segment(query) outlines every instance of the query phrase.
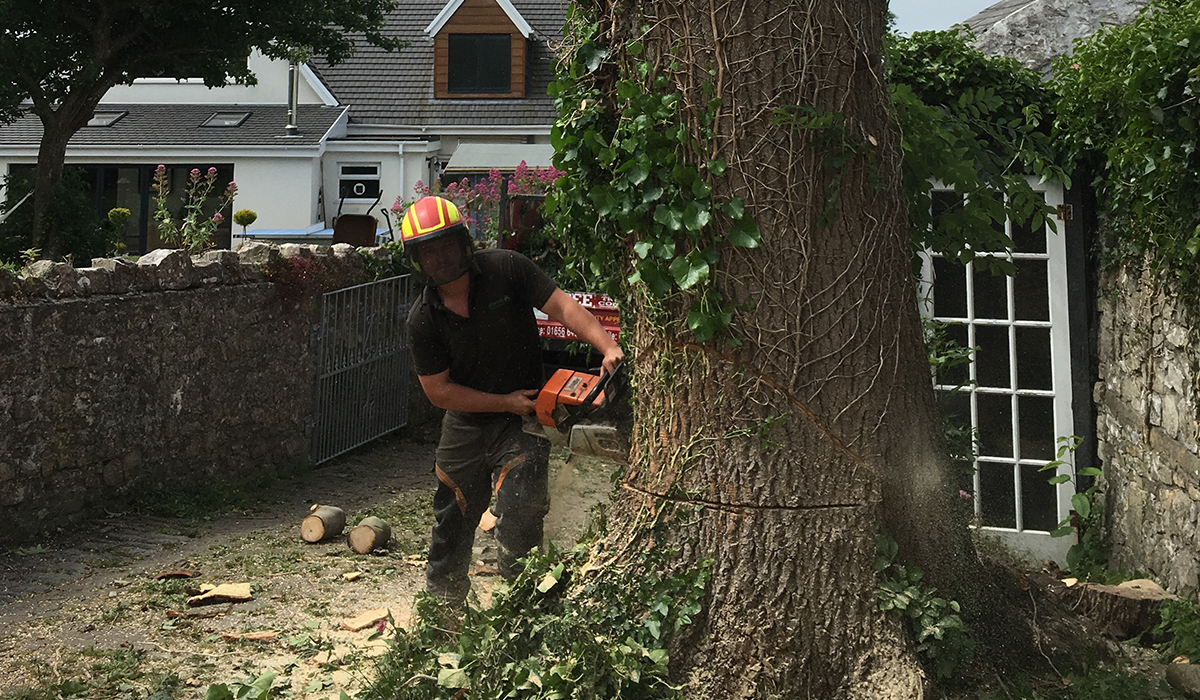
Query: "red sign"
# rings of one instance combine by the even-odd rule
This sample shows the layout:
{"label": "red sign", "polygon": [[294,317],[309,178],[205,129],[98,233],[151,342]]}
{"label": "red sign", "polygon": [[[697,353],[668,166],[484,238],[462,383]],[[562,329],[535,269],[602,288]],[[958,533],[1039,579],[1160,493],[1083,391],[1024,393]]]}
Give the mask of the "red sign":
{"label": "red sign", "polygon": [[[608,295],[596,293],[569,293],[583,308],[588,310],[595,316],[602,326],[615,340],[619,340],[620,326],[620,314],[614,302]],[[568,340],[578,340],[577,336],[571,331],[557,322],[551,319],[543,313],[535,310],[538,325],[539,335],[544,338]]]}

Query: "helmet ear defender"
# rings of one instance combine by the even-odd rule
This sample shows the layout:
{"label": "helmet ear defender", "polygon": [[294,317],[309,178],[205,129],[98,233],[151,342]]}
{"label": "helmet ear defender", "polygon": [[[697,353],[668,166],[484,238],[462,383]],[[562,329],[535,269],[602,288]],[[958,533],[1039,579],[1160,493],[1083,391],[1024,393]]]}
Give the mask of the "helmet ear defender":
{"label": "helmet ear defender", "polygon": [[[427,283],[434,284],[423,271],[417,259],[416,250],[421,244],[450,235],[458,237],[463,244],[464,254],[464,263],[461,275],[467,271],[466,263],[472,251],[470,236],[462,216],[454,203],[441,197],[427,196],[416,201],[405,213],[401,223],[401,245],[414,270],[426,277]],[[454,280],[444,280],[435,284],[442,284]]]}

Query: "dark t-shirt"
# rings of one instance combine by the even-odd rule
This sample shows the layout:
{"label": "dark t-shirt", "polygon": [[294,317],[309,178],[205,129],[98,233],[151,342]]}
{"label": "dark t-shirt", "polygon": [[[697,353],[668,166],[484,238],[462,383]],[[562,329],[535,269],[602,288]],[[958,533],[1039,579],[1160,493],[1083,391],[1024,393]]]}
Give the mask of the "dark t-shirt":
{"label": "dark t-shirt", "polygon": [[539,389],[543,381],[541,350],[534,310],[543,306],[558,287],[551,278],[526,257],[510,250],[483,250],[472,255],[470,275],[469,318],[464,318],[446,308],[434,287],[426,287],[408,316],[409,341],[417,373],[424,376],[435,375],[449,369],[450,382],[488,393],[505,394],[524,389]]}

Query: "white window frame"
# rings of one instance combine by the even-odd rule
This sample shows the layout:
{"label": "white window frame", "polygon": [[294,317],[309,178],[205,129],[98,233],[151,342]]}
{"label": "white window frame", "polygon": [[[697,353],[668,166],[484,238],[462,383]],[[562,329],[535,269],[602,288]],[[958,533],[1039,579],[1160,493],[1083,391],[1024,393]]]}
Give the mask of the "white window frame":
{"label": "white window frame", "polygon": [[[978,426],[977,395],[981,393],[1011,394],[1013,403],[1012,418],[1013,459],[992,459],[975,455],[973,485],[975,514],[981,516],[979,464],[991,461],[1014,465],[1015,527],[978,526],[980,530],[994,537],[1011,550],[1024,555],[1037,563],[1049,558],[1065,564],[1066,551],[1076,541],[1074,536],[1051,538],[1049,531],[1024,528],[1022,508],[1021,466],[1043,466],[1051,460],[1022,458],[1020,451],[1020,429],[1017,402],[1019,396],[1053,396],[1054,436],[1071,436],[1074,432],[1070,354],[1070,310],[1067,297],[1066,233],[1064,221],[1054,216],[1055,229],[1050,229],[1047,221],[1046,253],[1007,253],[1009,260],[1037,259],[1046,260],[1049,321],[1016,321],[1013,277],[1006,278],[1007,304],[1007,320],[975,318],[973,263],[969,263],[966,272],[967,317],[934,317],[934,276],[933,257],[929,250],[923,253],[922,275],[919,284],[919,303],[923,317],[968,324],[968,347],[976,348],[975,325],[992,325],[1010,328],[1008,353],[1010,377],[1016,376],[1017,354],[1013,327],[1045,327],[1050,329],[1050,345],[1052,389],[1048,391],[1012,387],[1008,389],[970,388],[971,424]],[[1067,453],[1056,472],[1072,479],[1055,486],[1056,520],[1060,522],[1069,516],[1074,489],[1075,467],[1072,453]],[[1045,196],[1046,203],[1056,211],[1063,202],[1063,188],[1055,183],[1040,183],[1031,178],[1030,185]],[[968,376],[973,383],[977,376],[974,353]],[[945,191],[952,189],[935,182],[930,189]],[[1012,238],[1012,221],[1006,221],[1006,233]],[[1053,475],[1045,471],[1047,480]]]}

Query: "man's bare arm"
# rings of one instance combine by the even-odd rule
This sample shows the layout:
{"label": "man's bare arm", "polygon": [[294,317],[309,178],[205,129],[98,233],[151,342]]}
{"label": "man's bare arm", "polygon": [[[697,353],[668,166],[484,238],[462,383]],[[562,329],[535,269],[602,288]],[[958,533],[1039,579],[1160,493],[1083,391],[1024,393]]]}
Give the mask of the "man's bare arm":
{"label": "man's bare arm", "polygon": [[624,358],[623,352],[618,344],[606,331],[593,314],[582,307],[574,298],[557,288],[541,309],[548,316],[572,331],[577,336],[597,349],[603,356],[603,366],[606,372],[611,373]]}
{"label": "man's bare arm", "polygon": [[449,369],[438,374],[418,376],[421,386],[432,404],[442,409],[477,413],[512,413],[518,415],[527,415],[534,412],[537,389],[515,391],[509,394],[495,394],[480,391],[452,382],[449,377]]}

